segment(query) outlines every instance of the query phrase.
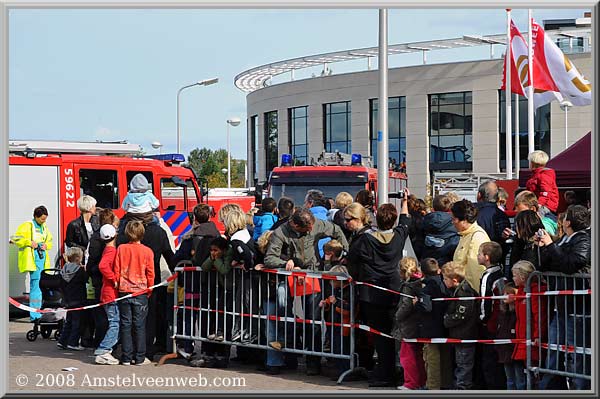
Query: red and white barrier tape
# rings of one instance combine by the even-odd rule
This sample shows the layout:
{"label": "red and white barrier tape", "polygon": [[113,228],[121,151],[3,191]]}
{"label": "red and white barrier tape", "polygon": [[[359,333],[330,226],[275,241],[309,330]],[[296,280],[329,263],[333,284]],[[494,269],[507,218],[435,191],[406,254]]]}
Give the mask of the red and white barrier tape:
{"label": "red and white barrier tape", "polygon": [[138,296],[149,292],[156,288],[166,285],[177,278],[177,273],[175,273],[163,281],[146,289],[117,298],[112,301],[108,301],[86,306],[66,309],[62,308],[54,309],[46,308],[42,309],[38,309],[22,304],[10,297],[8,299],[10,304],[24,311],[40,313],[56,313],[60,316],[67,312],[77,311],[90,309],[106,305],[107,304],[120,301],[129,298]]}
{"label": "red and white barrier tape", "polygon": [[554,351],[557,351],[569,353],[575,353],[591,355],[593,353],[592,352],[591,348],[578,347],[552,344],[543,343],[538,346],[541,346],[542,348]]}

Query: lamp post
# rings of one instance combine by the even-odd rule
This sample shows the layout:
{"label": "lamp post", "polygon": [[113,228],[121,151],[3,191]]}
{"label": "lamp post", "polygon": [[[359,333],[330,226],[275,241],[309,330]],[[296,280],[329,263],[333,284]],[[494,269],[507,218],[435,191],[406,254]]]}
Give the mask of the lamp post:
{"label": "lamp post", "polygon": [[211,78],[213,79],[208,79],[196,82],[196,83],[184,86],[179,89],[177,95],[177,153],[180,153],[180,94],[184,89],[196,86],[206,86],[214,84],[218,82],[218,78]]}
{"label": "lamp post", "polygon": [[231,118],[227,120],[227,176],[228,188],[231,188],[231,167],[230,160],[231,162],[230,151],[230,136],[229,127],[230,125],[234,127],[240,125],[241,121],[239,117],[231,117]]}
{"label": "lamp post", "polygon": [[160,149],[163,145],[163,144],[157,141],[153,142],[152,141],[151,145],[154,149],[158,149],[159,151],[159,155],[161,154],[161,150]]}
{"label": "lamp post", "polygon": [[565,114],[565,149],[568,148],[568,108],[573,106],[573,105],[570,101],[566,100],[565,100],[560,103],[560,108],[564,110]]}

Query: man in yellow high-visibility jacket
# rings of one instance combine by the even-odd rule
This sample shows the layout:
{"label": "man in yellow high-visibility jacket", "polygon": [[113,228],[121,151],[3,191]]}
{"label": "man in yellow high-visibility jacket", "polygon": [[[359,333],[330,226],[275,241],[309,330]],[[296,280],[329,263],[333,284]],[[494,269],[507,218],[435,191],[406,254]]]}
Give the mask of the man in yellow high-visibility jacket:
{"label": "man in yellow high-visibility jacket", "polygon": [[[29,305],[34,308],[40,309],[42,305],[42,293],[39,284],[42,270],[50,268],[51,264],[47,251],[52,248],[52,236],[46,224],[46,220],[48,216],[48,212],[46,207],[42,205],[35,208],[33,214],[33,220],[22,223],[18,228],[15,234],[11,239],[18,247],[18,268],[21,273],[30,272],[30,282]],[[41,314],[37,312],[30,312],[31,321],[41,318]]]}

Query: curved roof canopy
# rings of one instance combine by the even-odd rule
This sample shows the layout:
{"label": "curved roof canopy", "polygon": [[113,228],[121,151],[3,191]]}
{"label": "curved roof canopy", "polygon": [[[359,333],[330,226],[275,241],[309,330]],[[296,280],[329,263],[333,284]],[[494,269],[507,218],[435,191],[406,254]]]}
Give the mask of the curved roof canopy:
{"label": "curved roof canopy", "polygon": [[[369,58],[378,56],[378,47],[369,47],[307,56],[280,61],[256,67],[240,73],[234,79],[235,86],[245,92],[251,92],[266,86],[266,82],[274,76],[300,69],[313,67],[331,63]],[[394,55],[406,53],[423,52],[424,54],[429,51],[447,49],[499,44],[506,45],[506,34],[494,34],[496,35],[476,36],[467,35],[457,38],[388,45],[388,55]],[[553,36],[575,37],[576,35],[589,37],[591,29],[583,29],[579,28],[566,31],[548,31],[547,33]],[[527,37],[526,31],[523,36]]]}

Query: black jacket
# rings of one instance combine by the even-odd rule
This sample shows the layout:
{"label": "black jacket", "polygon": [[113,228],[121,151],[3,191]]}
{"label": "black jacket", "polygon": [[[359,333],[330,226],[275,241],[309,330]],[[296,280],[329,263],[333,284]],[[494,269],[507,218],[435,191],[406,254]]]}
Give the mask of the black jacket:
{"label": "black jacket", "polygon": [[504,229],[510,227],[510,221],[508,217],[495,203],[489,202],[477,202],[476,207],[478,208],[477,221],[478,225],[484,229],[488,235],[491,241],[499,243],[502,247],[504,256],[508,253],[509,248],[502,236]]}
{"label": "black jacket", "polygon": [[[354,238],[347,257],[349,273],[355,281],[365,282],[394,290],[399,290],[402,281],[398,266],[403,254],[405,242],[408,237],[407,215],[400,215],[398,226],[388,233],[383,233],[379,231],[368,231]],[[360,301],[369,303],[395,307],[399,299],[397,295],[364,285],[359,285],[358,290]]]}
{"label": "black jacket", "polygon": [[[210,221],[195,226],[187,233],[183,236],[179,248],[174,255],[173,260],[174,265],[177,267],[180,261],[192,261],[192,250],[200,252],[193,257],[198,260],[205,260],[210,254],[210,243],[215,238],[221,236],[214,222]],[[207,279],[201,277],[201,271],[196,272],[185,272],[183,278],[178,278],[180,286],[184,281],[184,291],[190,293],[200,293],[200,282]],[[201,266],[201,263],[193,266]],[[197,248],[193,248],[195,244]]]}
{"label": "black jacket", "polygon": [[[502,295],[504,283],[504,273],[502,267],[499,265],[494,265],[484,271],[480,283],[480,296],[487,296]],[[490,333],[494,333],[496,329],[497,319],[499,311],[499,300],[483,299],[479,309],[479,318],[481,322],[488,325],[488,330]]]}
{"label": "black jacket", "polygon": [[[422,313],[421,338],[443,338],[447,336],[447,332],[443,322],[445,313],[448,305],[448,301],[432,301],[421,301],[416,304],[417,310]],[[429,299],[440,298],[444,298],[450,296],[447,288],[443,282],[442,274],[432,276],[426,276],[423,281],[425,285],[422,291],[422,296]]]}
{"label": "black jacket", "polygon": [[102,285],[102,279],[103,277],[99,269],[99,264],[101,260],[104,249],[106,245],[104,241],[100,237],[99,232],[94,232],[89,242],[89,247],[88,251],[89,255],[86,267],[86,271],[88,275],[92,280],[92,284],[94,288],[96,300],[100,298],[100,293]]}
{"label": "black jacket", "polygon": [[[448,307],[444,317],[444,325],[449,331],[448,338],[467,339],[478,339],[479,323],[478,313],[479,305],[479,300],[463,300],[461,301],[449,301]],[[471,287],[466,279],[455,288],[452,297],[474,297],[478,296],[477,292]]]}
{"label": "black jacket", "polygon": [[[422,320],[422,314],[413,302],[412,298],[402,295],[399,299],[394,319],[394,324],[391,335],[398,340],[405,338],[421,338]],[[399,292],[416,297],[421,297],[424,284],[422,278],[411,277],[410,281],[402,281]]]}
{"label": "black jacket", "polygon": [[[88,246],[89,239],[88,235],[82,215],[69,223],[65,235],[65,240],[64,242],[67,247],[79,247],[85,252]],[[99,220],[97,215],[92,215],[90,221],[92,228],[93,234],[99,231],[100,227],[99,224]],[[81,262],[85,262],[85,258],[84,260]]]}
{"label": "black jacket", "polygon": [[425,236],[423,224],[424,224],[424,216],[420,214],[416,213],[411,213],[409,219],[408,229],[411,242],[414,251],[417,259],[422,259],[422,253],[424,249],[424,244]]}
{"label": "black jacket", "polygon": [[423,218],[423,229],[424,239],[423,248],[421,254],[421,259],[432,257],[437,260],[440,268],[447,262],[452,261],[455,250],[460,240],[460,236],[452,223],[452,218],[450,214],[445,212],[436,211],[428,214]]}
{"label": "black jacket", "polygon": [[[591,274],[591,229],[589,228],[574,233],[570,238],[559,245],[553,243],[542,248],[541,259],[541,271],[547,271],[563,273],[569,275],[578,273]],[[565,306],[568,314],[574,311],[578,314],[582,314],[585,307],[586,314],[590,314],[591,308],[590,299],[590,295],[578,295],[574,296],[562,296],[555,299],[557,307],[560,313],[564,314]],[[581,290],[591,288],[589,284],[589,279],[579,278],[559,278],[548,278],[548,290]]]}
{"label": "black jacket", "polygon": [[72,308],[82,306],[85,304],[87,294],[86,289],[87,275],[85,269],[82,267],[79,268],[68,282],[62,279],[62,288],[64,304],[67,308]]}

